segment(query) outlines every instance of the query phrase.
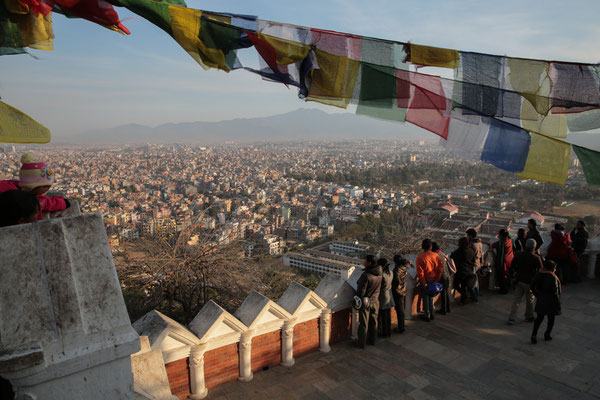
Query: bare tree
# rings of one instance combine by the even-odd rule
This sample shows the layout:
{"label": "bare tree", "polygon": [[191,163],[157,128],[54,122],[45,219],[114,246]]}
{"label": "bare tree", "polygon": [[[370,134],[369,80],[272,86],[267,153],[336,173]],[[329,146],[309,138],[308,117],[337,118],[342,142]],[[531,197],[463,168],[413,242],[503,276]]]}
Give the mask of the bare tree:
{"label": "bare tree", "polygon": [[[199,222],[204,213],[196,219],[196,221],[177,235],[154,235],[125,243],[122,256],[117,259],[117,269],[126,294],[131,293],[137,294],[140,311],[155,309],[162,310],[184,323],[189,322],[210,299],[214,299],[227,308],[238,306],[251,288],[259,286],[259,275],[256,269],[256,265],[245,258],[243,242],[216,229],[204,229]],[[139,315],[132,315],[133,320]]]}

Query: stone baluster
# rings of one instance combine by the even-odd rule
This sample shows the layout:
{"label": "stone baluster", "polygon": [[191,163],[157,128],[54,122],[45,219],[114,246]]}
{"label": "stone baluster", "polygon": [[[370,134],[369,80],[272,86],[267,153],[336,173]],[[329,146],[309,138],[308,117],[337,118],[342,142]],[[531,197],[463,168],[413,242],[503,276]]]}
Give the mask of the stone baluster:
{"label": "stone baluster", "polygon": [[190,370],[190,380],[191,390],[190,399],[195,400],[203,399],[208,395],[208,391],[205,385],[204,362],[204,354],[207,347],[207,343],[200,343],[202,344],[192,346],[189,360]]}
{"label": "stone baluster", "polygon": [[251,329],[251,331],[242,332],[239,344],[239,380],[244,382],[248,382],[253,379],[253,375],[251,365],[251,355],[252,337],[254,332]]}
{"label": "stone baluster", "polygon": [[293,355],[293,336],[294,326],[296,322],[295,318],[290,320],[285,321],[282,328],[282,349],[281,347],[282,355],[282,360],[281,365],[286,367],[290,367],[294,365],[295,361]]}
{"label": "stone baluster", "polygon": [[329,342],[330,340],[331,321],[332,315],[330,309],[323,309],[320,316],[320,322],[319,327],[320,333],[319,337],[320,341],[320,345],[319,350],[322,352],[329,352],[330,350]]}
{"label": "stone baluster", "polygon": [[352,307],[351,312],[351,339],[353,340],[357,340],[358,338],[358,312],[359,311]]}

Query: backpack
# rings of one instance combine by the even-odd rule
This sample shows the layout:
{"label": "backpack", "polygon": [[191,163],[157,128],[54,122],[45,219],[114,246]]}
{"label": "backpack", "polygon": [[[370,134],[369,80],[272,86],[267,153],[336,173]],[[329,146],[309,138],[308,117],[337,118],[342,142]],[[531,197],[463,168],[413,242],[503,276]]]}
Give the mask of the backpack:
{"label": "backpack", "polygon": [[443,288],[443,284],[439,283],[432,283],[426,287],[426,291],[427,295],[432,296],[434,296],[442,292],[444,287]]}

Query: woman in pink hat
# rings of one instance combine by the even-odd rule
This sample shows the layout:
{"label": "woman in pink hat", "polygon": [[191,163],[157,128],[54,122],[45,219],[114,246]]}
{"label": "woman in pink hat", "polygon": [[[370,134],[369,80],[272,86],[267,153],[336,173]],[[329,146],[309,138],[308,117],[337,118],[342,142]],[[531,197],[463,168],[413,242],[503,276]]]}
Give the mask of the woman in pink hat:
{"label": "woman in pink hat", "polygon": [[51,171],[44,162],[38,160],[30,153],[25,153],[21,158],[22,165],[19,174],[19,180],[8,180],[0,181],[0,193],[11,190],[22,190],[32,192],[37,198],[40,204],[40,211],[38,217],[38,221],[43,218],[43,212],[50,212],[64,210],[70,206],[69,200],[61,196],[45,196],[45,194],[51,187],[54,181],[52,169]]}

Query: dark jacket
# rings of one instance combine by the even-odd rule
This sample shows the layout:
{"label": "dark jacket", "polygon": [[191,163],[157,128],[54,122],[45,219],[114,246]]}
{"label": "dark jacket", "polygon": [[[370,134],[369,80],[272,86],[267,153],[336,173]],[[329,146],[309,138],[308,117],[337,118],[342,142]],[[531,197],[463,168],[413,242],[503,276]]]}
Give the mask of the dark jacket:
{"label": "dark jacket", "polygon": [[555,274],[543,272],[538,272],[534,277],[531,283],[530,287],[537,300],[536,299],[535,312],[539,315],[557,315],[561,313],[560,294],[560,283]]}
{"label": "dark jacket", "polygon": [[542,246],[543,242],[543,240],[538,229],[537,228],[533,228],[528,231],[526,235],[526,239],[534,239],[536,243],[536,252]]}
{"label": "dark jacket", "polygon": [[392,295],[391,291],[393,282],[393,274],[391,270],[387,270],[383,269],[382,272],[382,276],[380,292],[379,297],[379,305],[380,309],[388,309],[392,307]]}
{"label": "dark jacket", "polygon": [[452,252],[450,257],[454,260],[456,267],[457,271],[455,275],[457,279],[460,279],[472,276],[474,275],[474,270],[476,263],[476,255],[474,251],[470,248],[459,248]]}
{"label": "dark jacket", "polygon": [[581,229],[574,229],[571,233],[572,247],[577,254],[582,254],[585,250],[587,246],[589,236],[587,231],[583,228]]}
{"label": "dark jacket", "polygon": [[542,267],[542,261],[539,255],[530,252],[522,251],[518,251],[515,256],[512,265],[512,267],[515,272],[517,281],[525,283],[530,284],[532,280],[535,275]]}
{"label": "dark jacket", "polygon": [[398,266],[396,265],[393,271],[392,290],[395,294],[403,296],[406,295],[406,284],[407,266],[405,265]]}
{"label": "dark jacket", "polygon": [[382,266],[375,266],[373,267],[365,268],[365,270],[358,280],[357,285],[357,295],[362,298],[368,296],[370,304],[374,305],[378,303],[382,278]]}
{"label": "dark jacket", "polygon": [[525,246],[526,238],[520,238],[518,236],[514,243],[515,250],[518,251],[523,251],[525,250]]}

